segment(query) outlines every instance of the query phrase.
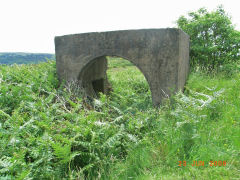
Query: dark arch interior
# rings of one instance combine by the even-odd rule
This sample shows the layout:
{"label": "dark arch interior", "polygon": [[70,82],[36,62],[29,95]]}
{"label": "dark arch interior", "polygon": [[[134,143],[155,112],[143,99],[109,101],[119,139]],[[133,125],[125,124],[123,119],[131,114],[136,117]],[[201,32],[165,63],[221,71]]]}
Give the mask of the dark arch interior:
{"label": "dark arch interior", "polygon": [[[143,73],[139,70],[140,69],[128,60],[121,57],[115,56],[102,56],[92,60],[82,71],[79,76],[80,80],[83,84],[83,86],[89,94],[89,96],[99,97],[100,93],[108,94],[113,91],[115,87],[124,86],[120,88],[131,88],[136,89],[137,94],[140,90],[141,86],[144,86],[145,90],[147,89],[150,91],[149,85]],[[114,81],[117,79],[118,82]],[[131,84],[135,84],[131,86]]]}
{"label": "dark arch interior", "polygon": [[92,83],[93,89],[97,96],[98,96],[100,92],[103,93],[104,93],[104,80],[102,77],[101,79],[93,80]]}

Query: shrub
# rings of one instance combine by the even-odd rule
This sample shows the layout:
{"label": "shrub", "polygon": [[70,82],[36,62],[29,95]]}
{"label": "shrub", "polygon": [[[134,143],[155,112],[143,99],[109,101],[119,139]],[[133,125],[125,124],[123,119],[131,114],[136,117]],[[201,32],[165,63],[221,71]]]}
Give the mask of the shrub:
{"label": "shrub", "polygon": [[216,11],[208,12],[205,8],[201,8],[195,12],[190,12],[188,17],[181,16],[177,21],[178,28],[180,28],[190,36],[191,47],[190,50],[190,57],[191,59],[190,64],[192,68],[200,68],[204,70],[211,71],[219,68],[223,64],[235,62],[239,60],[240,54],[240,32],[234,29],[234,27],[229,16],[224,10],[222,6],[219,6]]}
{"label": "shrub", "polygon": [[240,72],[240,65],[237,63],[227,63],[229,64],[225,64],[221,66],[220,65],[219,72],[223,73],[223,75],[227,77],[231,77],[235,74]]}

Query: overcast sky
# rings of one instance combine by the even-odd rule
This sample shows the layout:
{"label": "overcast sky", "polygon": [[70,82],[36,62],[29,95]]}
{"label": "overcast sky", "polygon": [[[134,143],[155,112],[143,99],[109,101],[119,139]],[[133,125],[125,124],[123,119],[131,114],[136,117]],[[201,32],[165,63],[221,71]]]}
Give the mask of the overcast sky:
{"label": "overcast sky", "polygon": [[77,33],[115,30],[153,28],[159,28],[176,27],[175,22],[180,15],[185,15],[191,11],[195,11],[201,7],[205,7],[210,10],[216,9],[218,5],[222,4],[227,12],[232,18],[232,22],[235,24],[237,29],[240,30],[240,13],[238,0],[152,0],[0,0],[0,52],[37,52],[54,53],[54,36]]}

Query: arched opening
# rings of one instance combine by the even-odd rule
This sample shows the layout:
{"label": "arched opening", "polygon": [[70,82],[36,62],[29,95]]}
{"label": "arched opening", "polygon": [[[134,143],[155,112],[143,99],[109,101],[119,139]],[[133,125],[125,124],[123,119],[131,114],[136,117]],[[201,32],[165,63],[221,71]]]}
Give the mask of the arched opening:
{"label": "arched opening", "polygon": [[98,97],[102,93],[106,94],[110,94],[111,98],[118,99],[120,104],[120,98],[124,97],[127,102],[123,103],[129,104],[134,103],[138,106],[143,107],[147,107],[145,106],[151,107],[152,105],[151,91],[150,90],[149,85],[144,75],[137,66],[128,60],[121,57],[113,56],[103,56],[96,58],[89,62],[82,70],[79,75],[79,80],[89,96]]}

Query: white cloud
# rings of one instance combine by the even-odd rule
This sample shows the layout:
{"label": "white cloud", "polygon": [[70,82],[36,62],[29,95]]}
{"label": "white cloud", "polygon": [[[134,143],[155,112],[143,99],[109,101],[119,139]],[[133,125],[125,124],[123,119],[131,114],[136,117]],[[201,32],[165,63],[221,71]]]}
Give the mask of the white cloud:
{"label": "white cloud", "polygon": [[170,0],[166,1],[158,0],[20,0],[1,0],[0,5],[0,52],[14,52],[18,51],[31,52],[54,52],[54,36],[67,34],[87,32],[102,31],[126,29],[157,28],[173,27],[175,22],[180,15],[184,15],[190,11],[194,11],[204,6],[211,10],[215,8],[220,4],[223,4],[225,9],[233,18],[233,23],[237,24],[237,28],[239,29],[240,16],[238,8],[238,4],[236,0],[212,0],[192,1],[188,0],[176,1]]}

